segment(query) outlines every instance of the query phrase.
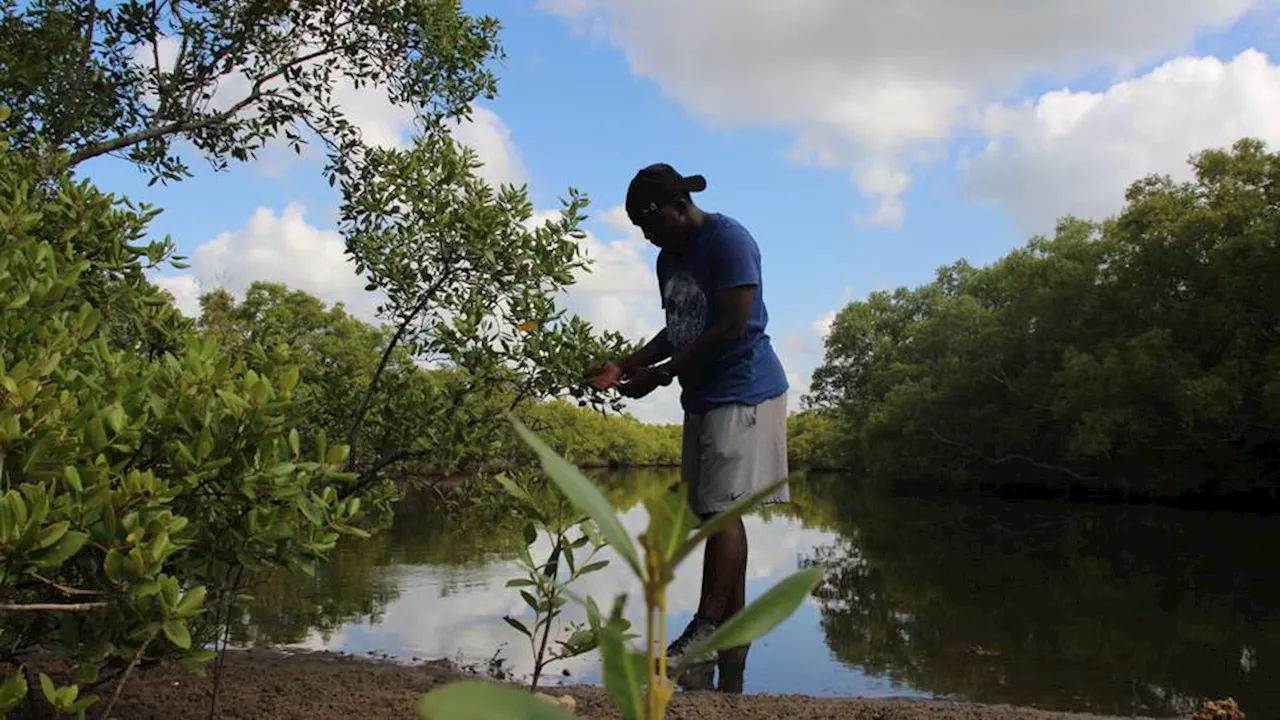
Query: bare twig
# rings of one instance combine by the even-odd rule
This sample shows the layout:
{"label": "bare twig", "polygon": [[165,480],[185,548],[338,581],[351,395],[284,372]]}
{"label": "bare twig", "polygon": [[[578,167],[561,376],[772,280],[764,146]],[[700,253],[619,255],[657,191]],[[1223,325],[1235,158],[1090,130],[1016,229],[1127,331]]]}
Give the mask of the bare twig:
{"label": "bare twig", "polygon": [[[235,569],[235,578],[231,583],[231,587],[225,604],[226,608],[221,646],[217,651],[217,657],[215,663],[214,682],[208,719],[213,720],[217,715],[217,708],[220,692],[226,649],[229,643],[231,631],[231,619],[232,605],[236,595],[241,590],[241,582],[244,569],[244,565],[237,565]],[[230,568],[228,568],[228,579],[230,575]]]}
{"label": "bare twig", "polygon": [[343,499],[359,493],[365,490],[374,482],[381,471],[396,463],[424,455],[423,451],[415,450],[400,450],[383,457],[363,472],[354,483],[339,491],[339,499]]}
{"label": "bare twig", "polygon": [[98,9],[96,0],[92,0],[87,7],[87,17],[85,22],[84,39],[82,47],[81,66],[81,73],[87,73],[92,50]]}
{"label": "bare twig", "polygon": [[928,431],[939,441],[951,446],[959,448],[976,456],[993,465],[1002,464],[1013,461],[1021,461],[1040,469],[1058,472],[1069,476],[1081,482],[1095,482],[1096,478],[1082,474],[1069,468],[1039,461],[1023,454],[1007,454],[997,458],[986,454],[981,451],[959,442],[945,437],[932,428]]}
{"label": "bare twig", "polygon": [[105,594],[99,591],[79,589],[66,586],[44,577],[37,573],[32,572],[30,575],[40,581],[69,596],[99,596]]}
{"label": "bare twig", "polygon": [[154,80],[156,84],[156,91],[159,102],[157,114],[161,117],[165,117],[165,111],[169,101],[164,91],[163,72],[161,68],[159,49],[160,34],[159,25],[160,4],[158,0],[153,0],[151,18],[151,38]]}
{"label": "bare twig", "polygon": [[[357,459],[357,446],[356,439],[379,385],[382,377],[394,351],[403,339],[410,325],[435,297],[439,290],[452,278],[452,272],[444,271],[424,292],[424,297],[402,319],[384,351],[362,399],[360,406],[351,421],[346,436],[349,453],[347,467],[354,467]],[[446,261],[444,266],[448,267],[451,263]]]}
{"label": "bare twig", "polygon": [[105,720],[111,717],[111,711],[119,699],[123,689],[133,671],[139,663],[148,646],[156,638],[159,628],[153,630],[140,647],[118,680],[111,698],[102,710],[100,717]]}
{"label": "bare twig", "polygon": [[29,603],[25,604],[5,603],[0,603],[0,612],[11,612],[15,613],[28,612],[89,612],[107,606],[107,602],[86,602],[82,603]]}

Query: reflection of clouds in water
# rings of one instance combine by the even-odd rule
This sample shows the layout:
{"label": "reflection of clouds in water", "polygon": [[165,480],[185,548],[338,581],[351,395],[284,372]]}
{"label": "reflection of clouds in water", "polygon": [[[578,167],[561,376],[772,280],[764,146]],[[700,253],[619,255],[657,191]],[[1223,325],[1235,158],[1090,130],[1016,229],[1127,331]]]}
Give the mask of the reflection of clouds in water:
{"label": "reflection of clouds in water", "polygon": [[[532,615],[516,589],[504,587],[507,580],[524,574],[518,562],[504,561],[466,569],[449,569],[426,566],[401,566],[388,568],[388,577],[399,586],[399,597],[387,606],[381,622],[373,625],[355,622],[335,632],[327,643],[317,633],[298,646],[352,652],[385,651],[401,659],[450,657],[473,663],[489,659],[497,649],[517,676],[530,674],[534,659],[527,640],[503,621],[503,614],[510,614],[532,625]],[[833,539],[833,533],[803,528],[797,521],[778,517],[767,523],[757,515],[745,518],[750,546],[748,562],[748,602],[797,568],[797,556]],[[617,593],[627,594],[626,615],[638,634],[643,632],[644,609],[639,584],[612,550],[606,547],[596,559],[607,558],[611,564],[580,579],[569,588],[580,597],[592,596],[605,614]],[[675,635],[698,605],[703,557],[697,549],[680,566],[668,591],[668,634]],[[552,678],[566,668],[575,677],[591,672],[598,664],[598,654],[592,653],[552,665],[548,670]],[[648,515],[641,504],[621,514],[621,521],[633,539],[648,525]],[[573,601],[566,605],[558,622],[564,635],[553,633],[552,642],[566,635],[571,622],[586,622],[585,609]],[[546,559],[550,551],[550,537],[541,534],[531,549],[536,562]],[[809,627],[798,630],[811,637],[815,653],[826,654],[820,631]],[[774,633],[798,631],[790,621],[775,629]],[[591,550],[583,548],[575,556],[584,560]]]}

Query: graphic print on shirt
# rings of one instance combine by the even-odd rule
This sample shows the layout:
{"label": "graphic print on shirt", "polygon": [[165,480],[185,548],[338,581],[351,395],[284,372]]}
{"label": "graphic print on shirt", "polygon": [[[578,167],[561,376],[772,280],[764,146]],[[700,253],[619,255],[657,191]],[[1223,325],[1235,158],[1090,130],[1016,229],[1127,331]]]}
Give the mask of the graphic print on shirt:
{"label": "graphic print on shirt", "polygon": [[706,321],[707,307],[706,298],[693,276],[684,270],[671,275],[663,289],[668,339],[678,352],[696,340],[702,332]]}

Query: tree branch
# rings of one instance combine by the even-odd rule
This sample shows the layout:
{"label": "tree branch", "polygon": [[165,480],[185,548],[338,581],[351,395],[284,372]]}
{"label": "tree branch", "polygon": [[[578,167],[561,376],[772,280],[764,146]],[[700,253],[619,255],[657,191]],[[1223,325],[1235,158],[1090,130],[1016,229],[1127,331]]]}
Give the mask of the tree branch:
{"label": "tree branch", "polygon": [[374,482],[381,471],[393,464],[423,455],[425,451],[417,450],[406,450],[402,449],[385,456],[363,472],[353,484],[339,491],[339,499],[344,499],[364,491]]}
{"label": "tree branch", "polygon": [[157,628],[145,639],[117,682],[111,698],[102,710],[100,717],[105,719],[111,717],[111,711],[116,704],[129,677],[140,661],[149,644],[153,642],[160,630]]}
{"label": "tree branch", "polygon": [[86,596],[90,595],[97,596],[104,594],[99,591],[79,589],[63,585],[52,580],[44,577],[37,573],[31,572],[31,576],[44,583],[69,596]]}
{"label": "tree branch", "polygon": [[107,602],[86,602],[82,603],[30,603],[26,604],[0,603],[0,612],[20,613],[25,612],[89,612],[107,606]]}
{"label": "tree branch", "polygon": [[300,56],[257,79],[248,95],[226,110],[193,120],[183,119],[152,126],[87,146],[72,154],[69,165],[74,166],[87,160],[167,135],[197,130],[228,120],[250,105],[276,92],[263,90],[263,86],[301,64],[334,52],[339,48],[326,47],[319,50]]}
{"label": "tree branch", "polygon": [[153,67],[153,71],[159,103],[157,114],[161,117],[165,116],[166,106],[171,103],[165,94],[162,80],[163,74],[161,67],[159,52],[159,41],[160,37],[159,22],[160,4],[159,0],[153,0],[151,18],[151,36]]}
{"label": "tree branch", "polygon": [[96,0],[91,0],[87,9],[87,17],[85,22],[84,39],[82,48],[81,65],[81,78],[87,72],[92,50],[94,36],[97,16],[97,4]]}
{"label": "tree branch", "polygon": [[[355,467],[358,451],[356,438],[366,416],[383,374],[390,361],[392,354],[403,338],[410,325],[435,297],[444,284],[452,278],[452,271],[445,270],[431,285],[425,292],[423,298],[403,318],[382,354],[381,358],[362,399],[360,405],[349,426],[346,436],[346,441],[349,451],[347,467]],[[445,266],[450,264],[447,260]]]}
{"label": "tree branch", "polygon": [[1028,456],[1019,454],[1007,454],[998,458],[993,457],[962,443],[945,437],[932,428],[928,431],[938,440],[943,443],[966,451],[993,465],[1002,464],[1013,461],[1022,461],[1040,469],[1059,472],[1084,483],[1096,482],[1096,478],[1076,472],[1070,468],[1038,461]]}

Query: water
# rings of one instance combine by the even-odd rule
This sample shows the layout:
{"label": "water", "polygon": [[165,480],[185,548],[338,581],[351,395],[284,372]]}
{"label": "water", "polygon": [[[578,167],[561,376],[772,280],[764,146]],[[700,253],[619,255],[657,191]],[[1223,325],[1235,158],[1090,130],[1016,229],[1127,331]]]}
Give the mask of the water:
{"label": "water", "polygon": [[[762,511],[749,517],[748,601],[799,567],[820,563],[828,569],[825,581],[795,614],[749,649],[743,683],[744,692],[881,697],[935,697],[1115,714],[1184,715],[1203,699],[1233,696],[1251,717],[1280,717],[1280,578],[1280,522],[1267,518],[1155,508],[886,496],[845,478],[814,476],[793,483],[793,506]],[[408,660],[446,657],[526,676],[533,665],[529,645],[501,617],[530,615],[517,592],[503,585],[522,571],[515,559],[522,538],[520,518],[483,504],[446,510],[431,493],[404,502],[392,529],[369,543],[346,548],[310,582],[280,578],[256,593],[259,599],[243,631],[250,640]],[[675,480],[669,472],[607,474],[600,479],[632,535],[642,532],[648,518],[638,500]],[[606,605],[619,592],[629,593],[628,618],[642,631],[643,607],[625,566],[616,561],[575,587]],[[679,570],[670,592],[669,633],[679,632],[697,605],[702,553],[696,552]],[[553,665],[543,682],[599,682],[599,657],[595,653]],[[585,613],[571,602],[564,619],[583,622]],[[532,553],[544,558],[550,545],[540,536]]]}

